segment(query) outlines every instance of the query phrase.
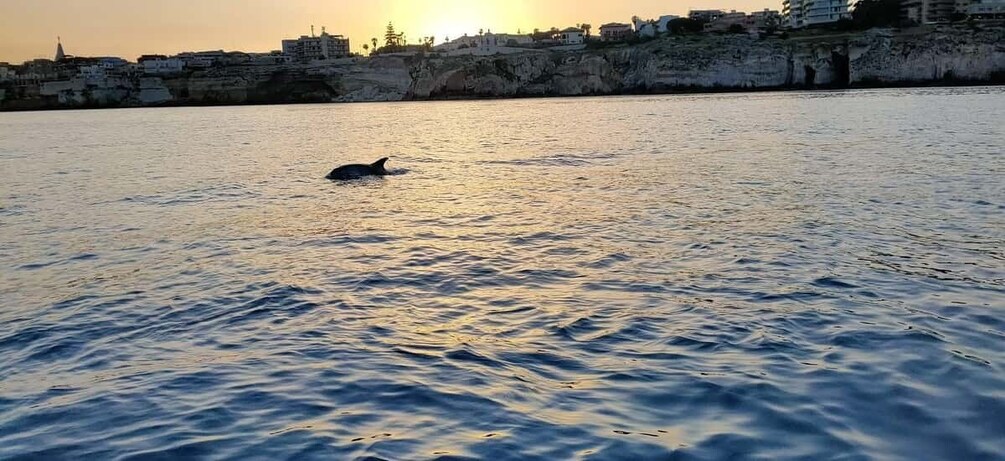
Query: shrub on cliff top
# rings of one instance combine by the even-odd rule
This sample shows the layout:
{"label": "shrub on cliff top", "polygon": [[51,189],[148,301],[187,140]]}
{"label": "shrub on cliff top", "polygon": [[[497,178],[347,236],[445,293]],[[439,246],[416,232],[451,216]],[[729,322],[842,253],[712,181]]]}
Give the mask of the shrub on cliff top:
{"label": "shrub on cliff top", "polygon": [[683,35],[691,33],[699,33],[703,32],[704,26],[703,22],[687,18],[679,18],[668,21],[667,28],[670,34],[675,35]]}

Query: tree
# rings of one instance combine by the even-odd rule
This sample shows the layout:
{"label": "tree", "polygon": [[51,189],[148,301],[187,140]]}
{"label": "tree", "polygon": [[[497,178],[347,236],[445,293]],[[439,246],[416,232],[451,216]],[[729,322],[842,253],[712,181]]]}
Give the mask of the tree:
{"label": "tree", "polygon": [[393,23],[389,22],[386,29],[385,38],[385,46],[391,48],[397,47],[399,45],[401,37],[402,36],[398,35],[393,25]]}
{"label": "tree", "polygon": [[899,21],[900,13],[900,0],[861,0],[855,5],[852,15],[852,20],[856,28],[865,29],[876,27],[887,27],[896,25]]}
{"label": "tree", "polygon": [[540,41],[550,39],[556,35],[557,29],[553,28],[549,31],[542,31],[539,29],[534,29],[534,32],[531,37],[535,41]]}
{"label": "tree", "polygon": [[591,37],[592,24],[585,23],[581,25],[582,31],[583,29],[587,38]]}
{"label": "tree", "polygon": [[703,31],[703,22],[687,18],[678,18],[668,21],[667,28],[670,33],[674,35],[683,35],[689,33],[699,33]]}
{"label": "tree", "polygon": [[374,37],[374,38],[371,39],[372,47],[372,48],[375,52],[378,48],[378,39]]}
{"label": "tree", "polygon": [[363,44],[362,47],[364,51],[364,52],[368,52],[370,48],[370,45],[368,44]]}

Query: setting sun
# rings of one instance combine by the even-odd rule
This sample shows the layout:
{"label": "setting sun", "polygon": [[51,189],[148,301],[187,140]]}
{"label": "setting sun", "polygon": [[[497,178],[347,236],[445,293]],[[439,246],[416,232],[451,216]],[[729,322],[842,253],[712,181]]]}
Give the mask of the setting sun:
{"label": "setting sun", "polygon": [[640,0],[629,2],[607,2],[599,0],[553,0],[549,1],[513,0],[374,0],[367,2],[304,0],[174,0],[170,4],[127,0],[51,0],[46,2],[0,1],[0,61],[17,62],[35,58],[52,57],[57,36],[61,36],[67,53],[80,56],[120,56],[130,59],[149,53],[171,54],[185,51],[218,50],[262,52],[280,49],[281,40],[310,33],[312,25],[349,38],[352,52],[363,53],[362,45],[374,38],[382,39],[389,21],[413,43],[431,35],[441,44],[444,39],[476,34],[482,29],[498,33],[530,32],[534,29],[563,28],[589,22],[596,27],[606,22],[628,22],[633,15],[654,18],[667,14],[686,15],[690,8],[715,8],[751,11],[766,8],[781,9],[781,0],[703,0],[695,2],[668,2],[660,0]]}
{"label": "setting sun", "polygon": [[433,36],[438,44],[448,38],[454,38],[469,34],[476,34],[480,29],[510,32],[515,32],[519,29],[533,29],[534,11],[526,0],[521,0],[504,3],[496,2],[473,2],[465,0],[426,1],[419,2],[395,2],[390,10],[390,15],[400,29],[406,32],[410,41],[420,37]]}

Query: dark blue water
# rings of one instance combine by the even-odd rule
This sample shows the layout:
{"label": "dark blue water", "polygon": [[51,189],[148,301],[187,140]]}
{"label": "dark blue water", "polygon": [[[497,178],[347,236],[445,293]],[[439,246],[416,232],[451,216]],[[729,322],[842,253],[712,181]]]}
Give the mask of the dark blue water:
{"label": "dark blue water", "polygon": [[[291,459],[522,459],[995,460],[1005,458],[1005,92],[997,88],[774,94],[0,114],[0,459]],[[373,161],[388,154],[403,175],[339,185],[321,179],[337,164]]]}

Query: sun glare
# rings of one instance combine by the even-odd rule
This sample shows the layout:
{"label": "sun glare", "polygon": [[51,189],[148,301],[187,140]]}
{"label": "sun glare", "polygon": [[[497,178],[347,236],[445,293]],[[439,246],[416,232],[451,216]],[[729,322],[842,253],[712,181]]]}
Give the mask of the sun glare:
{"label": "sun glare", "polygon": [[392,14],[397,27],[408,35],[409,42],[425,36],[434,36],[437,43],[442,43],[448,37],[452,39],[467,34],[472,35],[477,34],[480,30],[501,33],[505,32],[512,33],[529,28],[534,15],[527,1],[519,0],[501,4],[501,2],[473,2],[469,0],[438,0],[440,1],[395,2]]}

